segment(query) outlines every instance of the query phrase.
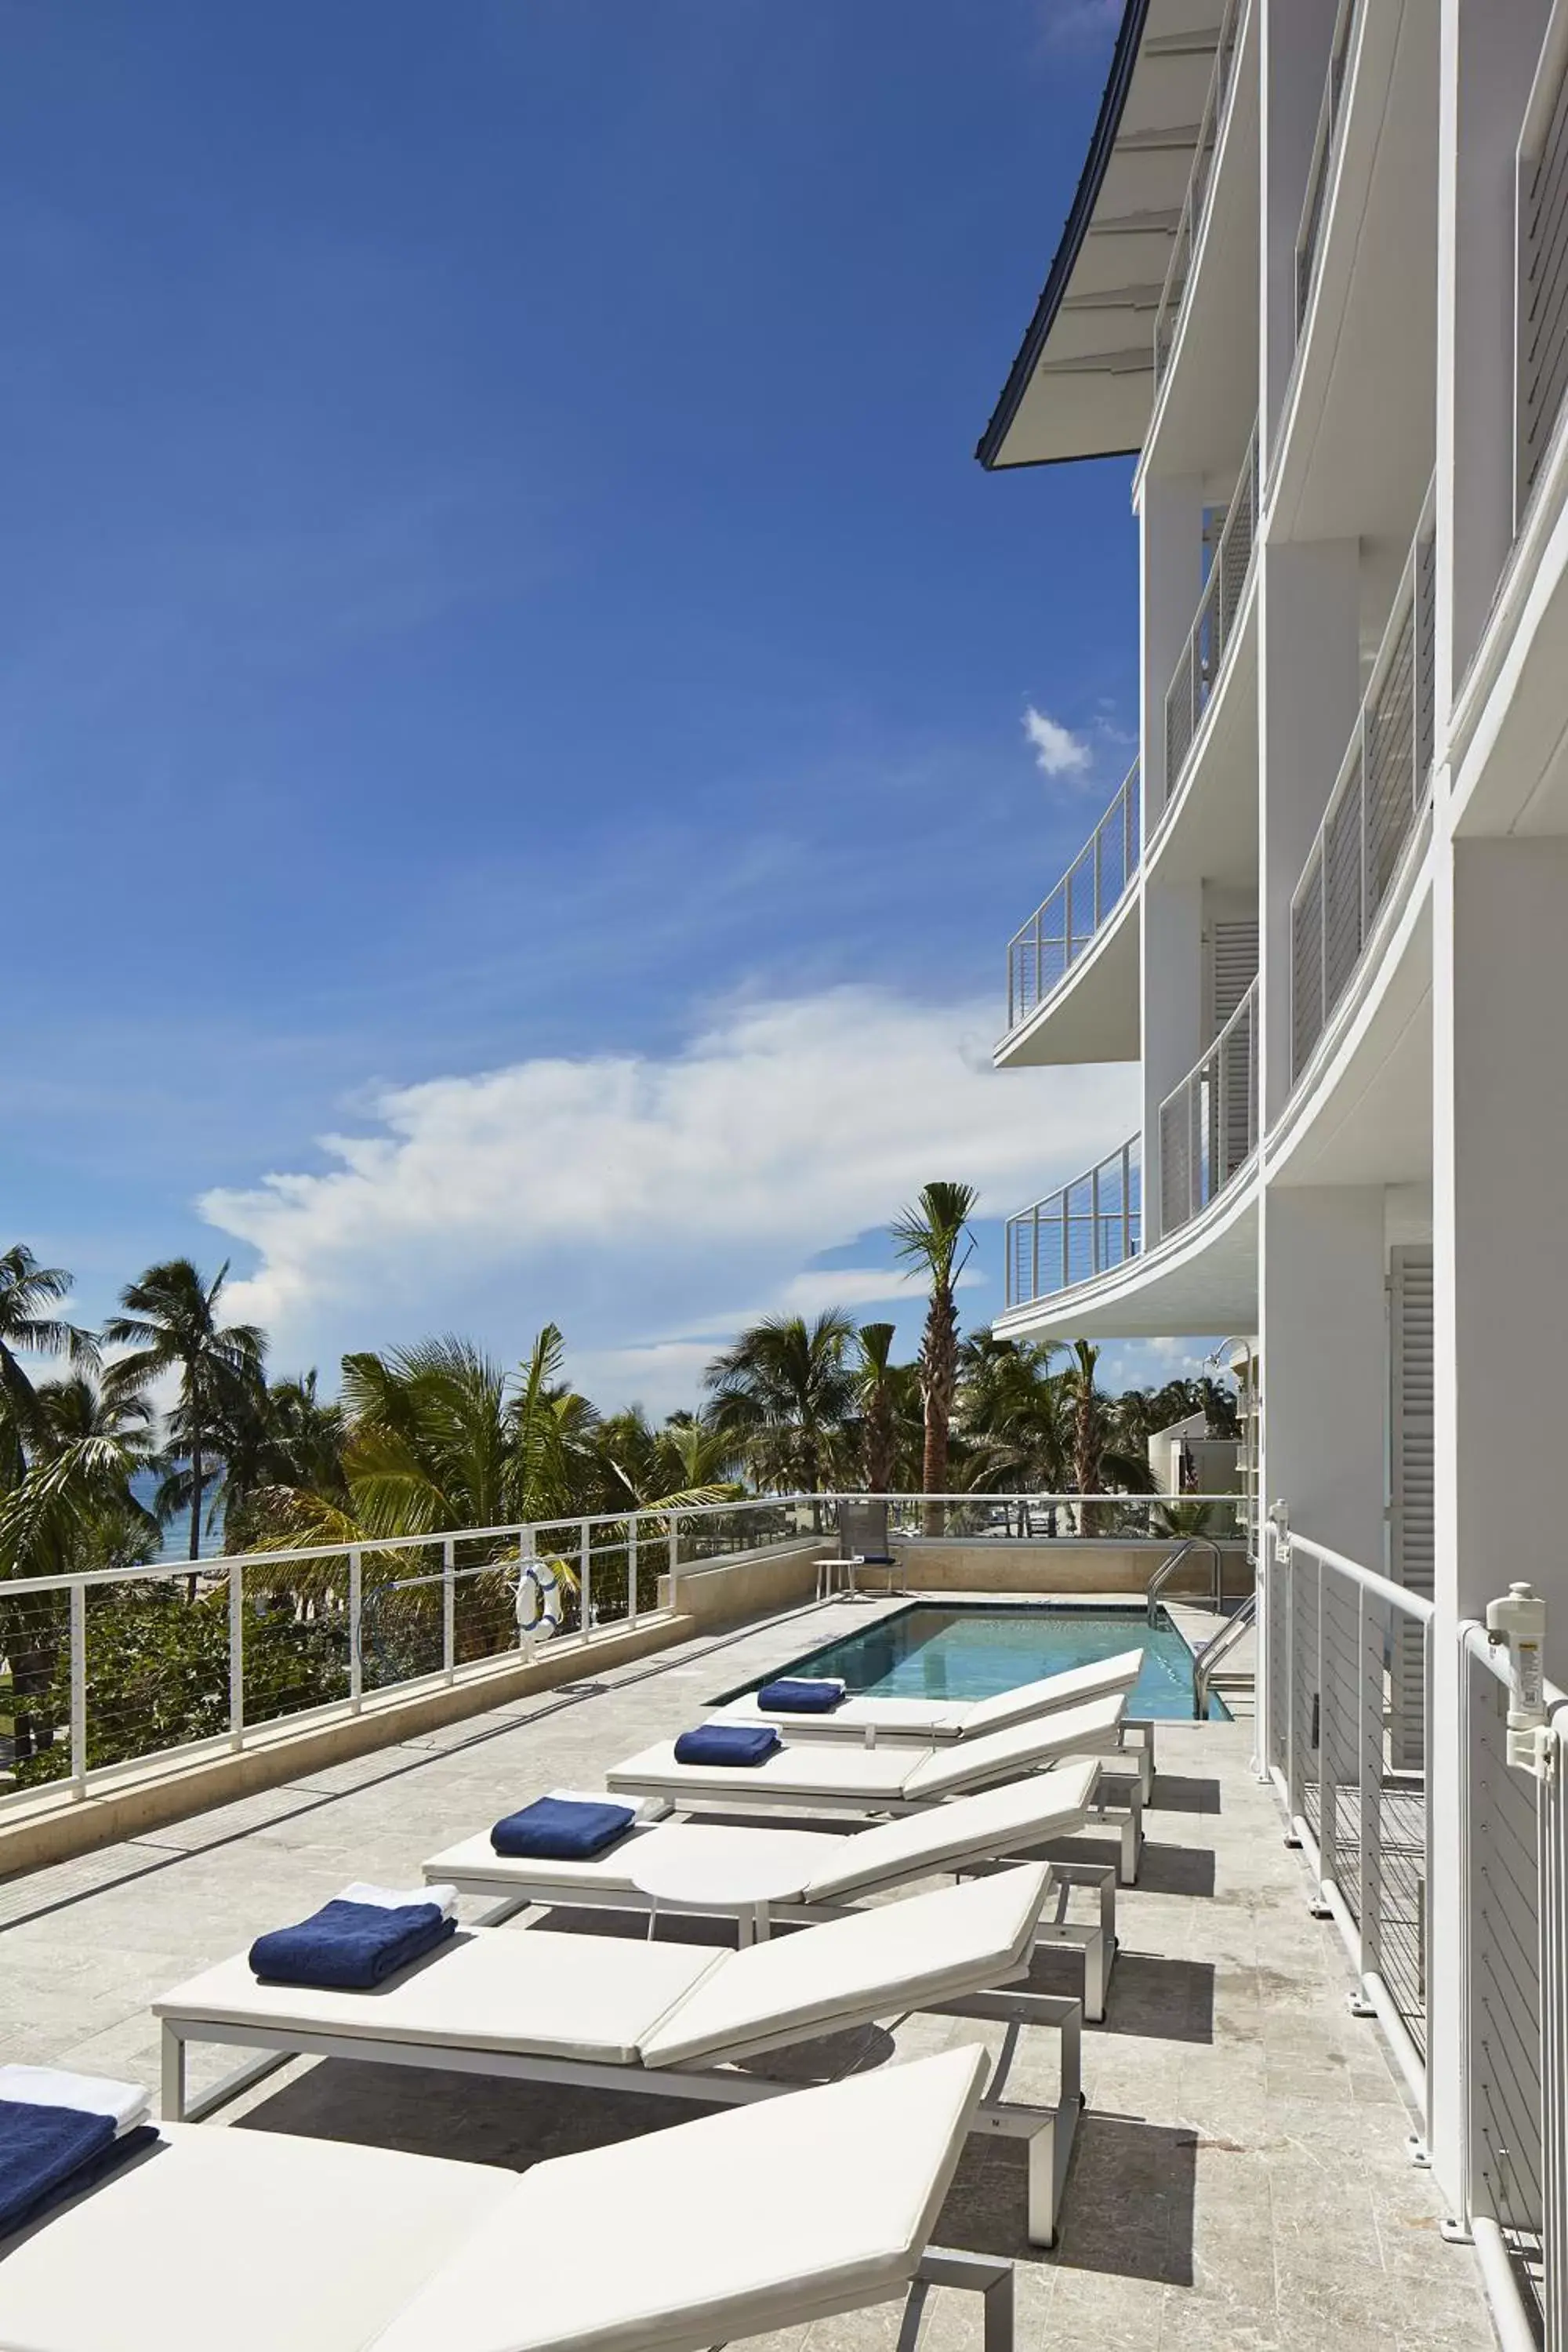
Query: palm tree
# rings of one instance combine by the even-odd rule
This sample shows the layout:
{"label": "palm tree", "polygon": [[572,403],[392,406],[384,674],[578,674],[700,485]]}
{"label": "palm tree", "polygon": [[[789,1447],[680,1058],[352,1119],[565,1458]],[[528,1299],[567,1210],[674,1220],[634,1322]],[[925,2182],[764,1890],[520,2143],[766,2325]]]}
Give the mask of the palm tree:
{"label": "palm tree", "polygon": [[16,1243],[0,1255],[0,1487],[15,1485],[24,1472],[24,1445],[36,1420],[36,1391],[18,1357],[23,1354],[66,1358],[74,1364],[92,1365],[98,1358],[92,1336],[50,1312],[69,1295],[73,1278],[65,1269],[40,1266],[27,1244]]}
{"label": "palm tree", "polygon": [[711,1418],[714,1428],[742,1451],[760,1484],[780,1490],[818,1491],[840,1455],[856,1400],[856,1381],[847,1358],[857,1328],[847,1313],[828,1308],[808,1325],[801,1316],[766,1318],[741,1333],[734,1344],[710,1362],[704,1379],[712,1397]]}
{"label": "palm tree", "polygon": [[170,1444],[186,1465],[174,1470],[160,1498],[161,1511],[170,1517],[189,1507],[189,1560],[200,1555],[203,1502],[215,1441],[226,1420],[231,1423],[259,1392],[263,1379],[265,1336],[254,1325],[221,1325],[216,1309],[229,1272],[226,1260],[209,1285],[188,1258],[151,1266],[121,1293],[122,1313],[105,1325],[104,1342],[133,1350],[120,1365],[127,1381],[142,1388],[173,1372],[179,1376],[179,1397],[169,1421]]}
{"label": "palm tree", "polygon": [[[1013,1342],[981,1333],[965,1341],[962,1352],[957,1427],[974,1455],[969,1483],[1058,1495],[1072,1484],[1072,1423],[1063,1376],[1052,1368],[1058,1349],[1052,1343]],[[1050,1512],[1050,1532],[1055,1532],[1055,1509]]]}
{"label": "palm tree", "polygon": [[[915,1204],[904,1209],[890,1229],[898,1258],[921,1272],[929,1286],[929,1302],[918,1363],[926,1419],[922,1482],[927,1496],[942,1495],[947,1488],[950,1427],[956,1390],[958,1363],[958,1320],[954,1293],[958,1280],[975,1245],[967,1225],[980,1197],[974,1186],[960,1182],[931,1182],[923,1187]],[[925,1532],[941,1534],[943,1516],[941,1504],[926,1504]]]}
{"label": "palm tree", "polygon": [[[1084,1339],[1072,1342],[1068,1365],[1062,1378],[1071,1413],[1073,1487],[1081,1496],[1096,1495],[1112,1489],[1126,1493],[1150,1493],[1154,1487],[1146,1453],[1118,1444],[1110,1399],[1097,1383],[1099,1349]],[[1099,1517],[1086,1506],[1081,1514],[1081,1532],[1091,1533]]]}
{"label": "palm tree", "polygon": [[900,1369],[891,1363],[891,1350],[897,1329],[892,1323],[878,1322],[861,1326],[857,1335],[860,1354],[855,1375],[861,1416],[862,1472],[868,1493],[883,1496],[890,1492],[896,1476],[899,1436]]}

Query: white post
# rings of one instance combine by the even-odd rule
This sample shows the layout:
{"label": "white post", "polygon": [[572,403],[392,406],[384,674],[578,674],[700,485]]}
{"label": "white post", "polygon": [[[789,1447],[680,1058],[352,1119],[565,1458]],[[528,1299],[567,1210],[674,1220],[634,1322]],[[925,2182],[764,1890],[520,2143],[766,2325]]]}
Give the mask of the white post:
{"label": "white post", "polygon": [[668,1601],[671,1614],[678,1612],[679,1553],[679,1512],[671,1511],[669,1517],[668,1547]]}
{"label": "white post", "polygon": [[585,1517],[581,1521],[579,1586],[580,1606],[580,1633],[584,1643],[590,1638],[593,1626],[591,1538],[589,1520]]}
{"label": "white post", "polygon": [[86,1587],[79,1579],[69,1589],[70,1695],[70,1759],[74,1796],[86,1797],[87,1771],[86,1657]]}
{"label": "white post", "polygon": [[244,1592],[242,1566],[237,1559],[228,1566],[229,1708],[229,1746],[237,1751],[243,1744],[244,1720]]}
{"label": "white post", "polygon": [[350,1642],[351,1712],[357,1714],[361,1711],[363,1696],[363,1557],[361,1548],[355,1547],[350,1549],[348,1604]]}
{"label": "white post", "polygon": [[443,1541],[443,1585],[442,1597],[443,1617],[443,1672],[448,1685],[455,1679],[455,1538],[449,1535]]}
{"label": "white post", "polygon": [[628,1523],[627,1564],[627,1628],[635,1628],[637,1622],[638,1606],[638,1594],[637,1591],[639,1517],[635,1512]]}

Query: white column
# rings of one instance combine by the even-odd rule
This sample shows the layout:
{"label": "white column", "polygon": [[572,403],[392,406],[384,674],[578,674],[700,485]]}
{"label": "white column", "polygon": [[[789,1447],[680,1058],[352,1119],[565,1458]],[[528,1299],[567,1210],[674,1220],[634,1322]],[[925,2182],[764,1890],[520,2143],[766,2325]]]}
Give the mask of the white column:
{"label": "white column", "polygon": [[1202,554],[1204,494],[1201,476],[1182,476],[1145,482],[1141,500],[1141,724],[1143,840],[1146,844],[1167,799],[1164,761],[1166,693],[1178,657],[1193,625],[1203,586]]}
{"label": "white column", "polygon": [[1142,945],[1143,1229],[1147,1249],[1162,1232],[1159,1113],[1162,1100],[1194,1066],[1203,1049],[1203,891],[1200,880],[1165,884],[1156,878],[1145,887],[1142,907]]}
{"label": "white column", "polygon": [[1344,756],[1360,701],[1358,550],[1353,541],[1279,545],[1267,541],[1261,552],[1259,733],[1263,786],[1260,816],[1260,962],[1263,1005],[1260,1085],[1268,1125],[1278,1118],[1290,1092],[1291,900]]}
{"label": "white column", "polygon": [[1457,684],[1475,650],[1512,537],[1514,244],[1515,158],[1523,113],[1549,12],[1548,0],[1443,0],[1439,102],[1436,510],[1438,544],[1449,556],[1439,569],[1436,590],[1436,702],[1439,741]]}
{"label": "white column", "polygon": [[1563,1246],[1560,1208],[1568,1166],[1568,842],[1548,838],[1438,841],[1434,895],[1434,1180],[1436,1665],[1431,1797],[1434,1811],[1433,1945],[1434,2159],[1447,2194],[1457,2200],[1459,2181],[1458,2008],[1458,1663],[1454,1630],[1516,1577],[1529,1578],[1548,1599],[1547,1674],[1568,1683],[1568,1545],[1563,1538],[1562,1350],[1568,1326],[1568,1250]]}
{"label": "white column", "polygon": [[1260,401],[1262,453],[1266,467],[1277,432],[1295,352],[1294,256],[1318,115],[1326,77],[1337,0],[1263,0],[1261,152],[1263,234],[1260,243]]}
{"label": "white column", "polygon": [[1262,1493],[1266,1507],[1284,1499],[1294,1528],[1375,1570],[1383,1568],[1385,1497],[1386,1307],[1384,1192],[1381,1187],[1273,1187],[1266,1192],[1262,1217],[1260,1307],[1264,1400]]}

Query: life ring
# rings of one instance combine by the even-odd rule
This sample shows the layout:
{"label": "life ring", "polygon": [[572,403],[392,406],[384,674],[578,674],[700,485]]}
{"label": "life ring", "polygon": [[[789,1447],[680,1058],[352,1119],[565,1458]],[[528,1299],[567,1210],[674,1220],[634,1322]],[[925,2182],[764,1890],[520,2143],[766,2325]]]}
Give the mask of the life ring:
{"label": "life ring", "polygon": [[516,1614],[520,1633],[543,1640],[551,1639],[561,1626],[563,1612],[561,1586],[553,1565],[529,1556],[521,1564],[517,1586]]}

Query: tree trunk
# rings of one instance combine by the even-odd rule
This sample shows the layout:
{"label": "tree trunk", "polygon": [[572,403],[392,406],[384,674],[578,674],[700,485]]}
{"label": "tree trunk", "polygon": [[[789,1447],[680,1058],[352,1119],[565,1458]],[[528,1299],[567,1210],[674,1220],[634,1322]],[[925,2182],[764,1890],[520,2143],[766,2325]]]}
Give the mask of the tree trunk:
{"label": "tree trunk", "polygon": [[[944,1283],[932,1287],[922,1342],[920,1365],[924,1408],[922,1486],[928,1497],[945,1494],[948,1478],[949,1426],[956,1385],[957,1337],[956,1312],[951,1288]],[[942,1503],[928,1499],[923,1507],[923,1533],[939,1537],[945,1532],[945,1508]]]}
{"label": "tree trunk", "polygon": [[[193,1563],[200,1558],[201,1507],[204,1484],[204,1461],[201,1439],[198,1432],[192,1447],[192,1493],[188,1558]],[[193,1604],[196,1599],[197,1577],[193,1573],[187,1580],[187,1601]]]}

